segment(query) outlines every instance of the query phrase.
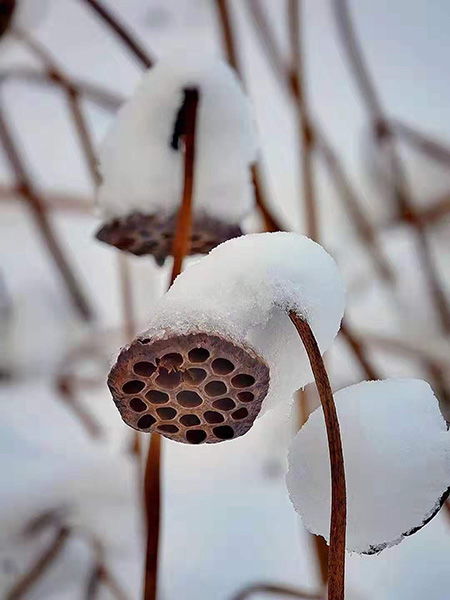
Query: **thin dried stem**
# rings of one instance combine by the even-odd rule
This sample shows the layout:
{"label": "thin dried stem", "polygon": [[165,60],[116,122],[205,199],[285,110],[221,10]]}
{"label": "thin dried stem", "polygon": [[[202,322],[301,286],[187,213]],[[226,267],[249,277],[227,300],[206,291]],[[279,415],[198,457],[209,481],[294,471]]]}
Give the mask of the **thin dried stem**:
{"label": "thin dried stem", "polygon": [[70,530],[66,527],[60,527],[51,543],[30,568],[16,583],[10,590],[6,592],[5,600],[19,600],[25,597],[28,592],[42,576],[51,566],[60,555],[70,534]]}
{"label": "thin dried stem", "polygon": [[87,321],[91,320],[93,316],[92,310],[65,256],[50,222],[41,199],[34,189],[32,181],[6,118],[0,106],[0,143],[3,147],[6,158],[15,176],[19,193],[27,203],[36,225],[61,275],[74,306],[82,318]]}
{"label": "thin dried stem", "polygon": [[[235,70],[242,82],[244,81],[243,74],[241,68],[236,44],[227,0],[215,0],[219,23],[221,30],[224,47],[228,62]],[[270,209],[265,193],[262,182],[262,170],[259,162],[251,166],[251,174],[255,192],[255,202],[260,212],[264,222],[265,228],[269,231],[280,231],[283,229],[278,220]]]}
{"label": "thin dried stem", "polygon": [[370,116],[375,134],[375,139],[381,151],[384,151],[388,163],[391,169],[392,188],[401,216],[413,227],[416,234],[419,256],[426,279],[430,297],[442,327],[446,333],[450,333],[450,307],[431,256],[431,251],[423,224],[417,216],[416,209],[412,200],[404,166],[396,145],[395,133],[391,123],[385,114],[374,84],[371,78],[353,27],[347,0],[334,0],[333,4],[337,26],[352,71]]}
{"label": "thin dried stem", "polygon": [[444,143],[433,138],[431,136],[420,131],[410,125],[396,119],[391,121],[391,124],[396,135],[424,154],[438,162],[447,168],[450,166],[450,147]]}
{"label": "thin dried stem", "polygon": [[291,598],[296,598],[306,600],[323,600],[323,594],[309,592],[300,588],[294,588],[282,585],[260,583],[248,586],[233,596],[232,600],[246,600],[255,594],[264,594],[279,595]]}
{"label": "thin dried stem", "polygon": [[319,240],[318,208],[315,190],[313,167],[313,152],[315,144],[314,135],[307,101],[304,62],[304,55],[302,35],[301,0],[288,0],[288,19],[292,66],[291,81],[291,87],[295,91],[294,96],[296,100],[300,159],[300,170],[303,189],[303,203],[306,221],[306,233],[311,239]]}
{"label": "thin dried stem", "polygon": [[[395,278],[388,260],[384,256],[381,246],[378,241],[376,230],[362,208],[356,192],[337,154],[323,131],[319,131],[316,122],[312,123],[309,115],[310,128],[313,132],[313,140],[318,157],[322,158],[333,180],[340,199],[363,244],[367,247],[368,252],[380,277],[390,282]],[[250,0],[243,4],[250,9],[251,22],[266,54],[269,63],[276,77],[292,99],[297,102],[298,87],[292,74],[292,70],[287,67],[284,59],[278,48],[276,41],[266,15],[261,6],[260,0]]]}
{"label": "thin dried stem", "polygon": [[[78,91],[82,96],[104,109],[115,112],[123,103],[124,99],[116,94],[98,85],[75,78],[71,77],[70,80],[72,87]],[[39,86],[50,87],[59,86],[60,82],[53,77],[52,74],[25,67],[13,67],[15,68],[0,70],[0,81],[2,84],[7,81],[12,82],[16,81],[34,84]]]}
{"label": "thin dried stem", "polygon": [[343,338],[352,352],[367,380],[377,380],[382,379],[368,357],[364,343],[352,329],[344,319],[341,324],[340,332],[339,333]]}
{"label": "thin dried stem", "polygon": [[[84,197],[58,192],[56,193],[46,193],[45,196],[41,195],[40,197],[44,207],[48,211],[71,212],[83,215],[87,215],[92,214],[93,200]],[[5,204],[13,203],[17,203],[17,197],[20,193],[20,189],[15,186],[9,186],[0,184],[0,202]]]}
{"label": "thin dried stem", "polygon": [[328,575],[328,600],[343,600],[344,596],[345,566],[346,512],[346,490],[344,462],[339,423],[330,384],[324,363],[314,335],[308,323],[297,314],[291,311],[289,317],[295,326],[305,348],[311,365],[322,406],[327,432],[331,473],[331,507]]}
{"label": "thin dried stem", "polygon": [[27,32],[17,29],[13,31],[17,37],[30,49],[32,53],[40,59],[47,71],[48,76],[58,83],[65,93],[71,118],[73,122],[87,167],[93,182],[97,186],[100,182],[100,177],[97,168],[97,160],[92,139],[90,133],[84,114],[81,108],[80,92],[77,88],[73,86],[70,80],[47,49],[41,43],[30,36]]}
{"label": "thin dried stem", "polygon": [[99,439],[102,435],[103,431],[102,428],[94,416],[81,404],[76,395],[73,377],[69,375],[64,375],[57,380],[57,387],[60,398],[72,412],[90,437],[94,439]]}
{"label": "thin dried stem", "polygon": [[107,25],[130,51],[142,64],[144,67],[149,68],[153,66],[153,61],[148,53],[126,28],[121,21],[108,10],[102,3],[97,0],[83,0],[85,4],[89,6]]}
{"label": "thin dried stem", "polygon": [[[181,271],[184,258],[188,254],[192,225],[192,205],[194,193],[195,149],[196,124],[199,99],[198,89],[185,89],[185,100],[186,112],[184,139],[184,180],[182,200],[178,216],[173,247],[173,263],[170,286]],[[147,524],[147,541],[145,575],[144,600],[155,600],[157,596],[158,570],[158,549],[159,545],[161,498],[161,436],[152,433],[145,471],[144,489]]]}

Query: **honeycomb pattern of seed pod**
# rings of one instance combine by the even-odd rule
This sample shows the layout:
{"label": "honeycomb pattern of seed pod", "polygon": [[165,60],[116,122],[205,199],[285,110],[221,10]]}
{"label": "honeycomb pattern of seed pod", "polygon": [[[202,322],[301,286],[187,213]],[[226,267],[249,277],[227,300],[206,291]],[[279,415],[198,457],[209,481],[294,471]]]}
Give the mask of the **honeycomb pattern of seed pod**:
{"label": "honeycomb pattern of seed pod", "polygon": [[200,333],[167,337],[163,339],[138,338],[121,352],[109,375],[108,384],[115,403],[125,423],[140,431],[159,433],[175,441],[194,444],[219,442],[241,436],[250,429],[261,408],[262,401],[268,393],[270,375],[268,366],[254,350],[236,344],[217,335]]}
{"label": "honeycomb pattern of seed pod", "polygon": [[12,19],[16,3],[16,0],[0,0],[0,37],[5,33],[9,26]]}
{"label": "honeycomb pattern of seed pod", "polygon": [[[129,252],[137,256],[148,255],[153,255],[159,265],[163,264],[166,258],[171,255],[176,224],[177,214],[168,215],[160,214],[146,215],[136,212],[122,218],[117,218],[103,225],[96,233],[96,238],[123,251]],[[194,216],[191,239],[190,254],[205,254],[224,241],[242,235],[242,231],[239,226],[222,222],[206,215]]]}

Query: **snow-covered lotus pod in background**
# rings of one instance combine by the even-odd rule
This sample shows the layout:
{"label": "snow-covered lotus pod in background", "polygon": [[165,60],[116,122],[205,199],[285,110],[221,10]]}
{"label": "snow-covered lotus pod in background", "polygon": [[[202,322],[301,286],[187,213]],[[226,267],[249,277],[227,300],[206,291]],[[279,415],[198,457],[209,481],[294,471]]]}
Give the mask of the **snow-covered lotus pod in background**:
{"label": "snow-covered lotus pod in background", "polygon": [[7,32],[10,27],[15,27],[22,30],[33,28],[45,13],[47,8],[48,0],[0,0],[0,37]]}
{"label": "snow-covered lotus pod in background", "polygon": [[[404,537],[413,534],[435,515],[447,497],[450,486],[450,435],[432,390],[425,381],[412,379],[391,379],[382,381],[364,382],[338,391],[334,396],[340,424],[347,483],[347,550],[368,554],[377,553],[387,547],[400,543]],[[330,508],[330,473],[327,442],[322,407],[313,412],[294,440],[290,448],[287,484],[292,503],[309,531],[328,539]]]}
{"label": "snow-covered lotus pod in background", "polygon": [[252,208],[254,195],[249,167],[256,157],[254,125],[248,101],[234,72],[218,58],[189,51],[163,58],[145,74],[135,93],[120,111],[111,130],[105,140],[100,153],[100,168],[103,180],[99,190],[98,199],[104,224],[97,233],[98,239],[136,255],[152,254],[160,264],[171,252],[176,219],[182,196],[184,159],[182,148],[183,110],[186,91],[195,88],[199,91],[199,105],[197,118],[193,202],[193,222],[190,254],[207,252],[223,241],[241,235],[240,223]]}
{"label": "snow-covered lotus pod in background", "polygon": [[295,391],[313,379],[306,354],[288,314],[291,309],[307,320],[323,353],[329,347],[339,329],[344,307],[344,287],[335,262],[320,245],[299,234],[279,232],[247,235],[225,242],[183,272],[155,307],[148,329],[122,350],[110,374],[108,382],[114,400],[125,422],[138,430],[155,431],[178,441],[192,443],[213,443],[242,435],[250,429],[256,417],[280,402],[288,402]]}

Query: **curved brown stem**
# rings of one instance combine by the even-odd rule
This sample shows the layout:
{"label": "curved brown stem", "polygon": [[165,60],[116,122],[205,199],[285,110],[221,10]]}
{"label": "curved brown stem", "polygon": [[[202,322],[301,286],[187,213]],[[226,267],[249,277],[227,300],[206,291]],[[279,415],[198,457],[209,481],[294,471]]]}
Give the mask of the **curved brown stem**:
{"label": "curved brown stem", "polygon": [[[191,236],[192,220],[192,206],[194,187],[195,143],[196,123],[199,99],[199,93],[196,88],[185,89],[185,117],[184,145],[185,150],[184,171],[184,181],[182,201],[179,211],[176,227],[172,253],[174,258],[170,286],[181,271],[184,258],[188,253]],[[144,490],[147,525],[147,539],[144,596],[144,600],[155,600],[157,596],[159,534],[160,526],[161,482],[161,436],[152,433],[145,470]]]}
{"label": "curved brown stem", "polygon": [[301,317],[291,310],[289,316],[301,338],[309,359],[321,401],[327,432],[331,472],[331,512],[328,574],[329,579],[328,588],[328,600],[343,600],[344,596],[345,566],[346,512],[346,487],[344,462],[338,417],[329,380],[320,351],[313,333],[308,323]]}
{"label": "curved brown stem", "polygon": [[353,354],[356,360],[359,364],[365,376],[368,380],[377,380],[381,379],[376,369],[370,361],[367,355],[364,343],[350,327],[347,322],[343,320],[341,324],[341,328],[339,334],[343,337]]}
{"label": "curved brown stem", "polygon": [[108,26],[120,39],[124,44],[146,68],[150,68],[153,65],[153,61],[147,52],[137,41],[119,20],[117,17],[113,16],[103,4],[97,0],[83,0]]}
{"label": "curved brown stem", "polygon": [[294,598],[306,600],[319,600],[323,599],[323,595],[306,591],[299,588],[294,588],[282,585],[260,583],[248,586],[233,596],[232,600],[245,600],[254,594],[274,594]]}

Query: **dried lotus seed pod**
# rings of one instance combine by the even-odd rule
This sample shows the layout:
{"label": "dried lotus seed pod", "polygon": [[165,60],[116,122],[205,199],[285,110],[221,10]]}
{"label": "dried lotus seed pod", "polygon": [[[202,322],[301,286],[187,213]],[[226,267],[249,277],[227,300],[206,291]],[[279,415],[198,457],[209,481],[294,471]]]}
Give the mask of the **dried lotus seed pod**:
{"label": "dried lotus seed pod", "polygon": [[269,368],[264,360],[250,348],[239,345],[220,336],[205,333],[174,335],[160,339],[138,338],[121,352],[109,375],[108,384],[115,403],[125,423],[137,430],[147,432],[156,432],[173,440],[190,444],[215,443],[241,436],[251,428],[261,408],[261,404],[269,389]]}
{"label": "dried lotus seed pod", "polygon": [[[146,214],[135,212],[120,218],[115,218],[102,226],[95,235],[97,239],[121,250],[138,256],[147,255],[153,255],[157,264],[162,265],[167,257],[172,254],[173,239],[176,226],[177,213],[167,215],[162,213]],[[233,225],[205,215],[196,215],[193,220],[190,248],[190,254],[206,254],[214,247],[227,240],[242,235],[242,229],[237,225]]]}

